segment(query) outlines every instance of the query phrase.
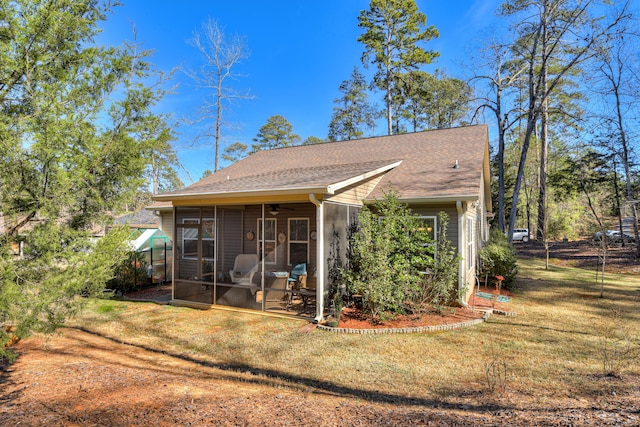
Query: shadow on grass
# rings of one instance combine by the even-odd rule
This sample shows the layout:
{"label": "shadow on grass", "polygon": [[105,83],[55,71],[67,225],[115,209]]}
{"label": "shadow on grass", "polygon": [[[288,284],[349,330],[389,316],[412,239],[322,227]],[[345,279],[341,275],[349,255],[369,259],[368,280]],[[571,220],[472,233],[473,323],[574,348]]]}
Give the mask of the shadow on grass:
{"label": "shadow on grass", "polygon": [[[241,378],[233,377],[225,379],[265,386],[282,387],[280,381],[284,381],[290,386],[295,386],[306,388],[308,392],[319,393],[340,397],[362,399],[370,402],[401,405],[434,407],[461,410],[460,404],[448,402],[444,400],[403,396],[396,394],[377,391],[370,391],[336,384],[331,382],[312,379],[272,369],[264,369],[241,363],[216,363],[196,358],[180,353],[162,350],[139,344],[133,344],[120,339],[104,335],[82,327],[69,327],[89,334],[94,335],[118,344],[130,346],[152,353],[164,355],[204,367],[240,374],[251,374],[256,378]],[[510,406],[491,404],[467,404],[462,408],[466,411],[484,413],[502,409],[515,409]]]}
{"label": "shadow on grass", "polygon": [[506,326],[528,328],[563,333],[580,335],[589,336],[593,335],[593,331],[584,331],[561,329],[547,326],[543,326],[532,324],[515,322],[511,321],[506,321],[504,320],[500,322],[500,326]]}
{"label": "shadow on grass", "polygon": [[[640,302],[640,276],[626,276],[618,274],[605,274],[604,288],[601,287],[600,276],[596,282],[596,274],[577,268],[552,266],[548,271],[544,269],[543,262],[528,263],[521,267],[520,277],[518,279],[518,288],[523,292],[527,293],[527,300],[542,304],[552,304],[561,300],[566,301],[575,299],[584,303],[592,302],[611,302],[636,305]],[[604,293],[601,298],[601,289]]]}

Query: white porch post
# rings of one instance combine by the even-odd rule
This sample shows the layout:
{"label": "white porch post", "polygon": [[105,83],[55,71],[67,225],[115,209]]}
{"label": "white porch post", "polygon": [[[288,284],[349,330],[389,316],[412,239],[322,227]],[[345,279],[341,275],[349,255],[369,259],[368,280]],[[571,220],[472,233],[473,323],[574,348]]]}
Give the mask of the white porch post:
{"label": "white porch post", "polygon": [[[176,240],[176,233],[177,229],[176,225],[177,217],[176,212],[176,208],[174,205],[172,208],[172,225],[173,229],[171,239],[172,237],[172,250],[171,275],[172,279],[171,294],[171,299],[175,301],[175,291],[176,271],[176,267],[178,260],[177,247],[178,249],[178,243]],[[166,260],[165,265],[166,267]],[[166,276],[165,279],[166,282]]]}
{"label": "white porch post", "polygon": [[261,207],[261,230],[258,230],[262,237],[261,247],[262,259],[259,260],[260,264],[261,278],[261,292],[262,298],[261,305],[263,313],[266,309],[266,304],[265,281],[265,240],[266,242],[265,233],[266,224],[265,215],[265,204],[263,203]]}
{"label": "white porch post", "polygon": [[316,316],[314,320],[318,322],[323,320],[325,284],[324,236],[323,203],[317,199],[313,193],[309,193],[309,200],[316,206],[316,228],[317,232],[316,247]]}
{"label": "white porch post", "polygon": [[467,259],[465,259],[466,253],[465,249],[466,247],[465,242],[464,221],[464,214],[462,201],[456,201],[456,206],[458,217],[458,254],[460,254],[458,268],[458,300],[464,307],[468,306],[461,293],[466,286],[465,264]]}

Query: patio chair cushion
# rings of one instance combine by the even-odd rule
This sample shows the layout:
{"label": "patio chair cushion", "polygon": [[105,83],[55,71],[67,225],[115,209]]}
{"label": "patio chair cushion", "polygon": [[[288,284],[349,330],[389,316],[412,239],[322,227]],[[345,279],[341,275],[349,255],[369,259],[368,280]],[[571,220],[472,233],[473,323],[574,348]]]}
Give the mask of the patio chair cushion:
{"label": "patio chair cushion", "polygon": [[289,276],[289,282],[295,282],[298,280],[298,276],[301,275],[305,275],[306,277],[307,271],[307,267],[306,263],[299,263],[301,264],[297,264],[292,267],[291,272]]}
{"label": "patio chair cushion", "polygon": [[254,274],[258,271],[259,263],[257,254],[241,254],[236,257],[233,270],[229,271],[229,275],[233,283],[251,283]]}

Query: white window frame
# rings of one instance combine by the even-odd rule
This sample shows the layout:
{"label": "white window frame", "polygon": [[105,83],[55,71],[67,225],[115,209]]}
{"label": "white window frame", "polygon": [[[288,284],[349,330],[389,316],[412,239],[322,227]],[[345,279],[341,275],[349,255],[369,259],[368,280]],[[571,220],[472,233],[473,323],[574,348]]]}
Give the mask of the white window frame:
{"label": "white window frame", "polygon": [[[266,222],[265,221],[265,226],[268,221],[273,221],[274,225],[274,234],[273,239],[265,240],[265,249],[267,243],[273,243],[274,250],[274,254],[273,261],[268,261],[265,257],[265,264],[273,265],[277,264],[278,245],[277,240],[278,233],[277,228],[277,218],[264,218]],[[257,253],[261,255],[262,241],[262,231],[263,233],[262,224],[262,218],[258,218],[257,221]],[[262,254],[263,258],[266,255]]]}
{"label": "white window frame", "polygon": [[422,219],[433,219],[434,224],[433,237],[434,244],[436,245],[436,250],[437,248],[438,234],[438,221],[437,216],[433,215],[420,215],[419,218]]}
{"label": "white window frame", "polygon": [[[288,218],[288,232],[287,257],[287,265],[291,266],[291,244],[298,244],[303,243],[307,245],[306,252],[307,256],[305,262],[309,265],[309,236],[310,228],[309,230],[310,223],[310,219],[307,217],[300,217],[296,218]],[[306,221],[307,225],[307,232],[305,236],[306,240],[293,240],[291,237],[291,225],[292,221]]]}
{"label": "white window frame", "polygon": [[[198,254],[194,257],[185,255],[185,241],[196,241],[196,245],[198,245],[198,237],[199,235],[202,241],[213,242],[214,248],[214,253],[212,258],[202,257],[202,260],[211,261],[215,261],[215,237],[216,223],[215,218],[202,218],[202,221],[211,221],[213,225],[212,229],[213,237],[207,238],[203,237],[202,228],[200,222],[200,218],[182,218],[182,225],[189,225],[186,227],[182,227],[182,259],[189,260],[198,260]],[[197,233],[196,238],[185,238],[185,230],[189,229],[195,229]],[[198,252],[202,252],[201,247],[198,247]]]}

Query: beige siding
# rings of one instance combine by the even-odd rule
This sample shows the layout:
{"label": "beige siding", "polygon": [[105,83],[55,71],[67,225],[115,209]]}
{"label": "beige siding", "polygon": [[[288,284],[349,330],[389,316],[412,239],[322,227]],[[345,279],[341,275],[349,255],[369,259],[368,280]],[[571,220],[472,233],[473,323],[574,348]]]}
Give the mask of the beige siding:
{"label": "beige siding", "polygon": [[333,202],[356,205],[362,205],[364,200],[371,192],[383,177],[381,174],[380,176],[374,177],[362,183],[355,184],[342,190],[337,194],[324,199]]}
{"label": "beige siding", "polygon": [[467,204],[464,215],[465,219],[464,224],[465,231],[464,238],[464,246],[468,245],[466,228],[468,223],[469,218],[473,219],[473,227],[472,234],[474,242],[473,247],[473,253],[474,261],[473,268],[468,269],[467,259],[468,255],[466,249],[464,254],[465,260],[464,264],[465,268],[464,273],[465,284],[467,288],[467,298],[470,297],[473,288],[476,284],[476,276],[481,269],[479,253],[488,238],[488,228],[486,206],[483,192],[479,191],[479,201],[476,203]]}
{"label": "beige siding", "polygon": [[173,211],[161,211],[160,222],[160,228],[173,242],[174,238],[174,228],[173,215]]}

